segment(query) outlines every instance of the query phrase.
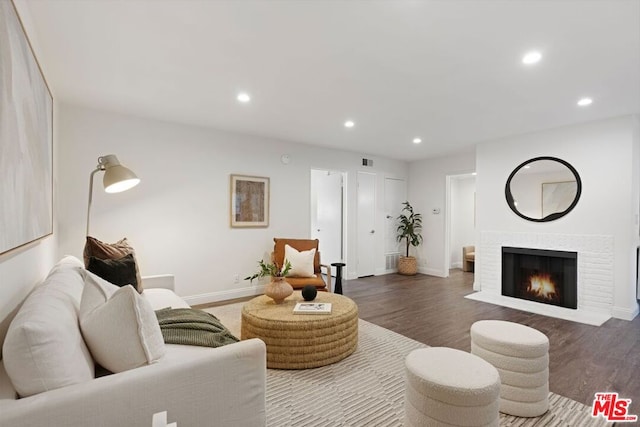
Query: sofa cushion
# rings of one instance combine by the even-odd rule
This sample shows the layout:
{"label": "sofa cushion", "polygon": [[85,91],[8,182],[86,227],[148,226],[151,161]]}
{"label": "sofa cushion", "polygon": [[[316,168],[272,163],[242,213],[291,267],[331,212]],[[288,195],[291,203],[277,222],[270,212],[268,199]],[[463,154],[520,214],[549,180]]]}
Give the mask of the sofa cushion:
{"label": "sofa cushion", "polygon": [[84,259],[85,267],[89,267],[90,258],[93,257],[105,260],[108,259],[119,259],[129,254],[132,254],[135,262],[136,274],[136,283],[134,286],[138,292],[142,293],[142,280],[140,274],[139,266],[136,257],[134,248],[130,245],[128,239],[124,238],[114,243],[106,243],[87,235],[84,251]]}
{"label": "sofa cushion", "polygon": [[190,306],[181,298],[172,291],[168,289],[154,288],[146,288],[142,294],[142,297],[146,299],[154,310],[158,310],[164,308],[190,308]]}
{"label": "sofa cushion", "polygon": [[27,298],[10,325],[3,346],[3,362],[7,374],[19,395],[25,397],[46,391],[91,380],[94,376],[94,363],[78,327],[78,311],[84,283],[82,272],[84,270],[80,261],[73,257],[66,257],[55,266],[41,285],[37,286]]}
{"label": "sofa cushion", "polygon": [[283,268],[287,261],[291,263],[291,268],[287,275],[293,277],[314,277],[314,262],[316,250],[315,247],[309,250],[299,251],[287,244],[285,247],[285,252]]}
{"label": "sofa cushion", "polygon": [[89,263],[86,269],[107,281],[118,286],[133,285],[137,290],[136,266],[133,254],[129,254],[119,259],[100,259],[93,256],[89,258]]}
{"label": "sofa cushion", "polygon": [[164,342],[154,310],[148,302],[130,286],[118,287],[89,272],[85,271],[85,285],[80,308],[80,327],[85,340],[96,362],[111,372],[118,373],[158,361],[164,354]]}

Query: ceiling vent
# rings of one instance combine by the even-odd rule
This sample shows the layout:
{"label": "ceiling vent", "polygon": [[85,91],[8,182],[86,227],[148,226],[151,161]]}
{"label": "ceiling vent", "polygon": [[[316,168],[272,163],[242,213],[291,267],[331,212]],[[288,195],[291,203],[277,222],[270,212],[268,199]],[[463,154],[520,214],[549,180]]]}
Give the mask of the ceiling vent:
{"label": "ceiling vent", "polygon": [[362,161],[362,166],[373,167],[373,161],[374,160],[370,159],[363,158]]}

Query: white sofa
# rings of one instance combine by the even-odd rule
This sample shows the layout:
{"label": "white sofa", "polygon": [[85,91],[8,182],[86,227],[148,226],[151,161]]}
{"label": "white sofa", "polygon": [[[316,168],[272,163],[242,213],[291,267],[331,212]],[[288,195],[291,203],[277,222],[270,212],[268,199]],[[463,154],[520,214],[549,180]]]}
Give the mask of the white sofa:
{"label": "white sofa", "polygon": [[[109,426],[164,426],[163,416],[154,415],[165,411],[168,424],[177,423],[177,427],[204,426],[252,427],[265,425],[266,349],[262,340],[253,339],[215,348],[175,345],[165,345],[165,354],[158,362],[115,374],[110,374],[78,383],[45,391],[20,399],[0,359],[0,427],[34,426]],[[77,320],[82,291],[83,268],[79,260],[67,256],[52,271],[42,284],[31,293],[16,316],[16,319],[29,313],[29,298],[49,289],[56,289],[49,300],[53,304],[62,301],[70,304],[78,331],[69,331],[76,336],[81,337]],[[143,279],[144,288],[143,297],[156,309],[167,307],[189,307],[186,303],[173,292],[173,276],[154,276]],[[51,355],[54,360],[82,347],[88,353],[80,337],[76,348],[59,348],[60,353]],[[62,321],[58,317],[51,319],[52,325]],[[5,360],[9,361],[5,345]],[[12,325],[6,339],[10,344],[9,337]],[[39,289],[43,286],[51,286],[46,289]]]}

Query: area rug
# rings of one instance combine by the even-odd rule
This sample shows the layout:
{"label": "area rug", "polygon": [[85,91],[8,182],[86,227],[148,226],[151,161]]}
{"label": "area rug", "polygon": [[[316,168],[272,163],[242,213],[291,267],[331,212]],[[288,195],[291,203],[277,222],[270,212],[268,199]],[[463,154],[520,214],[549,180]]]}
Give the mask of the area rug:
{"label": "area rug", "polygon": [[[414,349],[428,347],[424,344],[363,320],[359,320],[359,341],[357,350],[350,356],[338,363],[319,368],[306,370],[281,370],[267,369],[267,427],[367,427],[371,426],[390,427],[403,427],[404,401],[404,357]],[[500,414],[500,426],[527,427],[585,427],[610,425],[603,420],[591,418],[590,407],[550,392],[550,409],[545,415],[535,418],[520,418]],[[215,315],[235,334],[239,334],[241,303],[205,309]]]}

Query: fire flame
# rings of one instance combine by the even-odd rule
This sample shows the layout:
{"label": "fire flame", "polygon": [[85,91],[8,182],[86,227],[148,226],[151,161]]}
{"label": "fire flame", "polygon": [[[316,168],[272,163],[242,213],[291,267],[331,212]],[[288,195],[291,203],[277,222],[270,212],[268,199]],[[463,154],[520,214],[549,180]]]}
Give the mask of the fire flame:
{"label": "fire flame", "polygon": [[528,286],[527,287],[527,292],[535,297],[549,300],[553,300],[558,298],[555,285],[552,280],[550,274],[542,273],[544,274],[537,274],[530,277]]}

